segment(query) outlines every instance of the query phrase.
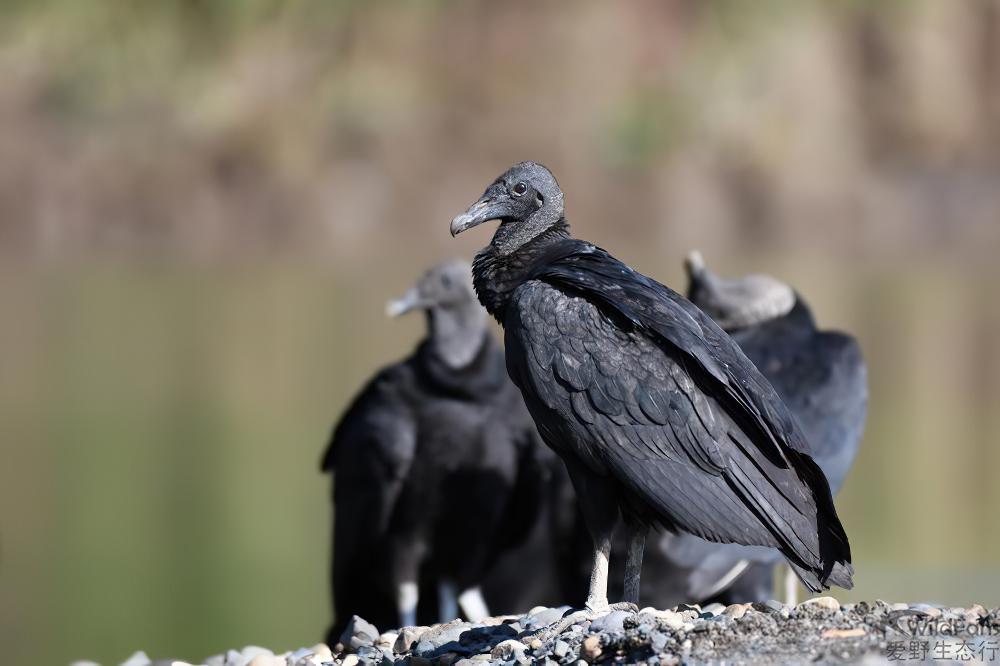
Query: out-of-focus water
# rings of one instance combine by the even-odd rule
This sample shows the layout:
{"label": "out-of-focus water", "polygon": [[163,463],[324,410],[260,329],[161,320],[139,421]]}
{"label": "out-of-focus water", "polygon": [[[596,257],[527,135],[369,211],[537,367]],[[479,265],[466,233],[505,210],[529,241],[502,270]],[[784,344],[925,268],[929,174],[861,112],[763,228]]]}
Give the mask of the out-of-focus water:
{"label": "out-of-focus water", "polygon": [[[289,648],[318,641],[328,617],[329,485],[316,466],[331,424],[358,385],[380,365],[408,352],[423,327],[419,317],[389,322],[381,305],[411,278],[395,268],[375,283],[358,283],[325,266],[278,263],[210,268],[173,265],[93,265],[5,272],[1,284],[0,447],[0,537],[0,639],[16,664],[40,650],[46,664],[87,656],[112,663],[141,648],[156,656],[196,658],[249,642]],[[822,322],[857,332],[868,358],[872,388],[869,427],[859,460],[837,503],[854,545],[857,588],[838,598],[930,600],[953,604],[1000,604],[995,507],[1000,504],[995,478],[1000,461],[996,338],[1000,309],[985,280],[954,268],[926,267],[917,274],[859,272],[835,283],[824,266],[778,267],[783,277],[798,276]],[[680,268],[658,271],[639,265],[671,282]]]}

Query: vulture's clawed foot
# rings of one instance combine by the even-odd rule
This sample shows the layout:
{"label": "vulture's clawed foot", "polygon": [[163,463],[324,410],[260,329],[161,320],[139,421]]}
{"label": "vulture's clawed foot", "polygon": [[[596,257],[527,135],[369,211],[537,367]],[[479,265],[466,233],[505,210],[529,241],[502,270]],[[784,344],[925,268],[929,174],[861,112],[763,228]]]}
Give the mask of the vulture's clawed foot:
{"label": "vulture's clawed foot", "polygon": [[631,613],[637,613],[639,609],[636,604],[629,602],[621,602],[612,604],[594,605],[589,604],[582,609],[568,611],[560,621],[551,625],[540,632],[539,638],[544,641],[557,636],[561,634],[572,626],[587,621],[593,621],[614,611],[625,611]]}

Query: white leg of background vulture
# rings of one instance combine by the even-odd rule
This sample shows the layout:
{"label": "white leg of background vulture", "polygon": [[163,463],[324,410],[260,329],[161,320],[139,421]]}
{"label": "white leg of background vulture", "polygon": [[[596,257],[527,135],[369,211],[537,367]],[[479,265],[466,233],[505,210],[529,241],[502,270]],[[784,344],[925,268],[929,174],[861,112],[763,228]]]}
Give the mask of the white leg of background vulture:
{"label": "white leg of background vulture", "polygon": [[411,626],[416,626],[416,614],[419,596],[418,587],[415,582],[404,582],[399,585],[397,592],[397,607],[399,615],[400,627]]}

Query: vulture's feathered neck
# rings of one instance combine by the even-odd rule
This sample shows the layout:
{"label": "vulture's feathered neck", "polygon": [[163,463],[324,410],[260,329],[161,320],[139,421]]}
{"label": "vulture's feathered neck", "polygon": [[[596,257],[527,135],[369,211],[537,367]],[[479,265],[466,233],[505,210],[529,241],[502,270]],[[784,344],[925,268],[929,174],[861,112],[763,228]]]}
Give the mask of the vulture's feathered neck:
{"label": "vulture's feathered neck", "polygon": [[464,365],[456,367],[439,353],[439,348],[430,336],[424,339],[417,348],[415,355],[417,370],[423,381],[437,392],[457,398],[471,400],[482,400],[489,397],[500,388],[501,384],[506,378],[503,354],[487,330],[483,327],[475,336],[476,352]]}
{"label": "vulture's feathered neck", "polygon": [[804,337],[810,335],[816,331],[816,326],[811,311],[797,294],[793,308],[785,314],[744,328],[727,329],[725,330],[735,336],[751,332],[762,335],[767,338],[787,340],[794,337]]}
{"label": "vulture's feathered neck", "polygon": [[557,221],[536,237],[528,241],[511,253],[501,253],[493,242],[479,252],[474,259],[472,271],[474,288],[481,303],[492,316],[502,323],[506,307],[514,290],[531,276],[534,268],[539,261],[544,261],[551,246],[570,237],[569,226],[565,219],[560,217]]}

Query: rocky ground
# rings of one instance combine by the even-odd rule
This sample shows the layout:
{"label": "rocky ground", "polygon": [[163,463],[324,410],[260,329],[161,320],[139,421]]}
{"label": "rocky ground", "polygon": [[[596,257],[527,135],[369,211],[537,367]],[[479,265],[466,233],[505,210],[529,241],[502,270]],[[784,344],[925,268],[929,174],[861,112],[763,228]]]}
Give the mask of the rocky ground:
{"label": "rocky ground", "polygon": [[[526,615],[493,618],[481,623],[454,622],[426,627],[411,627],[383,633],[356,616],[336,646],[319,645],[277,655],[263,648],[249,647],[205,659],[206,666],[299,666],[415,664],[553,664],[622,663],[680,664],[713,662],[748,663],[862,662],[871,664],[898,661],[929,663],[971,661],[1000,662],[1000,609],[939,607],[925,604],[889,604],[882,601],[842,605],[831,597],[818,597],[792,607],[774,601],[749,605],[680,606],[671,610],[614,611],[593,620],[571,615],[569,608],[536,608]],[[122,666],[186,666],[184,662],[151,659],[138,652]]]}

